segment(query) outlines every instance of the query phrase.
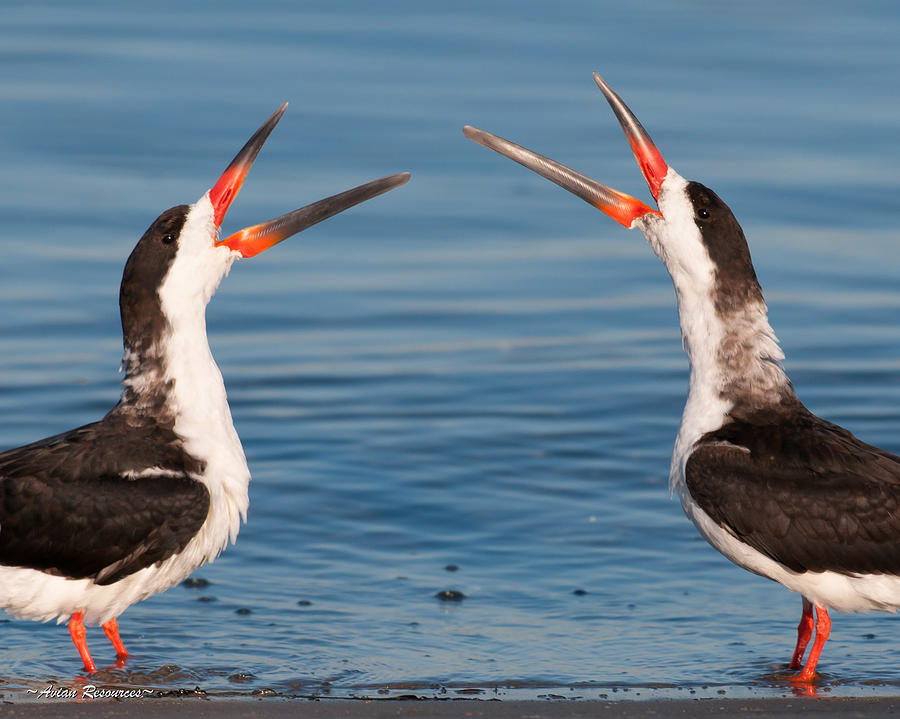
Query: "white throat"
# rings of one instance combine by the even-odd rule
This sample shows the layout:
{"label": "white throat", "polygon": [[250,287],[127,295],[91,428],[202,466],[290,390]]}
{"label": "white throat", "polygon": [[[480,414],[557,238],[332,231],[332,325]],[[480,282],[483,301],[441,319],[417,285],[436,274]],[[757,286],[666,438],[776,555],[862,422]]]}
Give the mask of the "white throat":
{"label": "white throat", "polygon": [[242,446],[233,424],[222,375],[211,354],[206,333],[206,306],[238,254],[225,247],[215,247],[216,229],[213,218],[213,208],[207,193],[191,207],[179,237],[178,252],[159,290],[161,309],[169,325],[157,351],[163,357],[164,381],[168,384],[167,409],[174,418],[174,431],[183,439],[185,450],[206,464],[200,479],[207,486],[211,497],[210,516],[219,527],[218,538],[210,537],[212,557],[223,549],[229,537],[234,542],[249,505],[248,488],[250,476]]}
{"label": "white throat", "polygon": [[716,305],[716,295],[724,289],[718,286],[717,268],[710,256],[694,217],[695,210],[688,198],[686,181],[670,168],[661,188],[659,206],[662,215],[647,215],[635,222],[655,252],[665,263],[675,287],[683,345],[690,362],[690,380],[688,396],[672,460],[669,486],[674,490],[683,480],[684,464],[695,442],[702,436],[731,421],[731,413],[737,402],[766,403],[790,384],[780,364],[783,354],[767,318],[767,308],[761,297],[725,314]]}

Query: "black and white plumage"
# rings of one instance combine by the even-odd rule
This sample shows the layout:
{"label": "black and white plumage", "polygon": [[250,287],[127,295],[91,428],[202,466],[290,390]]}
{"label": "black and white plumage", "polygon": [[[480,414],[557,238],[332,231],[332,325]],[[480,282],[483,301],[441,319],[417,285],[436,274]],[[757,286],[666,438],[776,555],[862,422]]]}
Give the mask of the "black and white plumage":
{"label": "black and white plumage", "polygon": [[795,680],[806,684],[814,678],[818,658],[830,630],[828,607],[843,611],[898,610],[900,598],[900,457],[864,443],[846,430],[817,417],[801,403],[781,365],[783,354],[767,318],[767,311],[742,229],[725,203],[710,188],[684,179],[668,166],[642,126],[617,94],[595,73],[595,79],[618,118],[658,206],[658,210],[506,140],[469,126],[463,130],[467,137],[526,166],[589,202],[628,228],[638,227],[667,268],[675,287],[684,347],[691,364],[689,391],[672,459],[670,481],[688,517],[714,547],[740,566],[778,582],[803,596],[803,613],[790,667],[798,670],[813,630],[813,605],[816,609],[816,637],[808,659]]}
{"label": "black and white plumage", "polygon": [[100,421],[0,454],[0,608],[20,618],[69,621],[69,627],[88,672],[96,669],[84,639],[84,624],[102,624],[121,661],[127,656],[114,619],[130,605],[180,582],[199,566],[214,559],[236,535],[247,511],[250,474],[241,443],[233,426],[223,380],[211,354],[206,336],[205,307],[235,259],[252,256],[317,222],[407,182],[407,173],[382,178],[218,240],[219,227],[265,140],[285,111],[286,102],[252,137],[209,192],[192,205],[181,205],[163,212],[140,239],[125,265],[120,292],[125,376],[121,401]]}

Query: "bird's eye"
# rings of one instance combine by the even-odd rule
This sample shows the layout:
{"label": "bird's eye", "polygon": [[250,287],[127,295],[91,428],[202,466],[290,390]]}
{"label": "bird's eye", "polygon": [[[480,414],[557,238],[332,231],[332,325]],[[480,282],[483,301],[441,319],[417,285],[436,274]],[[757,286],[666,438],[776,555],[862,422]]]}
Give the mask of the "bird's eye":
{"label": "bird's eye", "polygon": [[174,235],[170,233],[166,233],[162,238],[162,242],[167,245],[172,243],[176,240],[175,239]]}
{"label": "bird's eye", "polygon": [[704,208],[702,208],[698,210],[698,216],[702,219],[706,219],[710,217],[710,213]]}

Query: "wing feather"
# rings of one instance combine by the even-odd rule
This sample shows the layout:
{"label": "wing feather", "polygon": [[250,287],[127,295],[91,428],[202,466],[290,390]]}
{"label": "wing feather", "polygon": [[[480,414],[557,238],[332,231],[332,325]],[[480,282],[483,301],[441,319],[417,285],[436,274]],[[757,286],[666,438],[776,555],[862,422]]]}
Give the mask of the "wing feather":
{"label": "wing feather", "polygon": [[807,413],[787,423],[758,425],[751,422],[733,422],[699,439],[685,466],[685,483],[695,502],[717,523],[765,555],[798,572],[831,570],[848,574],[883,573],[900,574],[900,457],[863,443],[846,430]]}
{"label": "wing feather", "polygon": [[0,564],[31,568],[72,578],[89,578],[100,584],[108,584],[180,552],[201,527],[209,512],[209,492],[195,477],[200,465],[184,452],[176,435],[168,428],[150,423],[137,427],[106,420],[0,454]]}

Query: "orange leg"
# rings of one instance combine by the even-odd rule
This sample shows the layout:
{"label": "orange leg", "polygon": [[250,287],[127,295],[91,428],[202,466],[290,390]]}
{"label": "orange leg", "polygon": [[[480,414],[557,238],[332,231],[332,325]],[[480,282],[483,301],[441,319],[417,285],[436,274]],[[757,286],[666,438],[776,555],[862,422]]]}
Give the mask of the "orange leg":
{"label": "orange leg", "polygon": [[71,637],[83,661],[85,669],[88,673],[92,673],[96,671],[96,667],[89,652],[85,636],[86,634],[83,622],[83,612],[76,612],[72,616],[68,625]]}
{"label": "orange leg", "polygon": [[117,622],[116,618],[112,618],[107,622],[102,625],[106,636],[111,642],[117,654],[118,659],[124,659],[129,655],[119,635]]}
{"label": "orange leg", "polygon": [[802,683],[810,683],[815,675],[816,666],[825,643],[830,634],[831,624],[826,607],[816,604],[816,635],[806,663],[803,669],[792,681]]}
{"label": "orange leg", "polygon": [[812,636],[814,627],[813,610],[812,603],[803,596],[803,606],[801,619],[797,629],[798,635],[796,646],[789,667],[792,670],[797,670],[801,668],[803,656],[809,641]]}

